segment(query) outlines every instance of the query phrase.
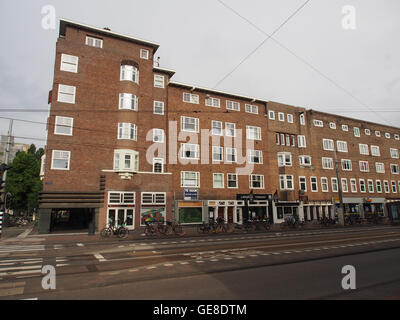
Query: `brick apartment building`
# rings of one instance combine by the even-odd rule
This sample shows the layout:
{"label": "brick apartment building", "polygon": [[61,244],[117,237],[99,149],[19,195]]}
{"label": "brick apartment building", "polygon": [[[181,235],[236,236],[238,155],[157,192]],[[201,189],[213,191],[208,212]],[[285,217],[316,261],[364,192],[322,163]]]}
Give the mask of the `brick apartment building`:
{"label": "brick apartment building", "polygon": [[226,221],[241,223],[247,218],[267,215],[276,223],[282,222],[285,215],[294,213],[307,220],[317,219],[323,215],[335,216],[338,202],[338,182],[336,178],[334,154],[336,149],[346,212],[392,214],[396,216],[398,208],[396,200],[400,199],[399,150],[400,129],[249,97],[194,86],[172,81],[174,71],[157,66],[153,61],[159,45],[132,37],[66,20],[61,20],[59,38],[57,42],[53,88],[51,92],[51,105],[47,128],[48,134],[46,150],[42,165],[43,183],[39,211],[40,215],[39,232],[46,233],[62,228],[86,228],[92,233],[101,229],[110,221],[114,223],[126,221],[128,228],[134,229],[143,226],[145,220],[175,219],[184,224],[200,223],[211,217],[222,216]]}

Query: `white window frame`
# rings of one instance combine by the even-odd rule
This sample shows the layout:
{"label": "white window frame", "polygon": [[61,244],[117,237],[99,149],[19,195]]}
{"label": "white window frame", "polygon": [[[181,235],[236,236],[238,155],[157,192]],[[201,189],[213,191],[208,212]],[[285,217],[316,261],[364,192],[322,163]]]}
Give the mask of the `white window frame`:
{"label": "white window frame", "polygon": [[339,188],[338,182],[337,178],[331,178],[331,186],[332,192],[338,192]]}
{"label": "white window frame", "polygon": [[157,88],[165,88],[165,76],[163,75],[158,74],[154,74],[154,87]]}
{"label": "white window frame", "polygon": [[372,179],[367,179],[367,189],[369,193],[375,193],[374,190],[374,183]]}
{"label": "white window frame", "polygon": [[366,193],[367,190],[367,186],[364,179],[359,179],[359,189],[361,193]]}
{"label": "white window frame", "polygon": [[[51,171],[52,170],[70,170],[70,163],[71,155],[71,151],[63,150],[52,150]],[[55,160],[59,160],[66,161],[67,167],[57,167],[53,164]],[[58,157],[56,159],[56,153],[59,153]]]}
{"label": "white window frame", "polygon": [[369,167],[369,163],[368,161],[360,160],[359,162],[359,166],[360,172],[368,172],[370,171]]}
{"label": "white window frame", "polygon": [[380,131],[375,131],[375,136],[377,137],[381,137],[381,135]]}
{"label": "white window frame", "polygon": [[290,152],[279,152],[277,153],[278,161],[278,167],[292,166],[292,156]]}
{"label": "white window frame", "polygon": [[364,129],[364,131],[365,135],[366,135],[370,136],[371,134],[371,130],[369,129]]}
{"label": "white window frame", "polygon": [[360,137],[360,129],[357,127],[352,128],[354,129],[354,136],[356,137]]}
{"label": "white window frame", "polygon": [[120,93],[119,96],[119,109],[122,110],[129,110],[138,111],[138,98],[136,95],[129,93]]}
{"label": "white window frame", "polygon": [[[264,189],[264,175],[255,174],[251,174],[250,176],[249,174],[249,183],[250,189]],[[254,180],[257,178],[260,178],[260,187],[254,187],[253,183],[258,181]]]}
{"label": "white window frame", "polygon": [[336,130],[336,123],[334,122],[330,122],[329,125],[330,129],[332,129]]}
{"label": "white window frame", "polygon": [[[185,116],[181,116],[181,131],[190,132],[199,133],[199,119],[197,118],[189,117]],[[194,127],[194,129],[189,129],[185,126],[187,125],[193,125]],[[191,122],[194,120],[194,123],[188,123],[185,121],[188,120]]]}
{"label": "white window frame", "polygon": [[60,102],[64,103],[75,104],[76,94],[76,87],[74,86],[59,84],[58,87],[58,94],[57,101]]}
{"label": "white window frame", "polygon": [[384,163],[378,162],[375,163],[376,173],[385,173],[385,167]]}
{"label": "white window frame", "polygon": [[258,107],[257,105],[245,104],[245,112],[253,114],[258,114]]}
{"label": "white window frame", "polygon": [[348,129],[348,125],[344,125],[344,124],[340,127],[342,127],[342,131],[348,132],[349,128]]}
{"label": "white window frame", "polygon": [[[299,158],[299,162],[300,166],[311,166],[312,164],[312,157],[308,155],[300,155]],[[309,159],[309,161],[306,161],[306,159]]]}
{"label": "white window frame", "polygon": [[338,140],[337,142],[336,140],[337,150],[339,152],[348,152],[347,142],[346,141],[342,141]]}
{"label": "white window frame", "polygon": [[[252,164],[263,164],[263,152],[260,150],[254,150],[248,149],[248,162]],[[258,163],[252,160],[256,158],[260,159],[259,160]]]}
{"label": "white window frame", "polygon": [[141,47],[140,52],[140,58],[143,59],[148,60],[150,55],[149,54],[149,50],[145,49],[142,49]]}
{"label": "white window frame", "polygon": [[342,192],[346,193],[349,192],[347,178],[341,178],[341,180]]}
{"label": "white window frame", "polygon": [[329,185],[328,178],[326,177],[321,177],[321,191],[324,192],[329,192]]}
{"label": "white window frame", "polygon": [[135,192],[112,191],[111,191],[109,191],[108,194],[108,204],[113,205],[133,204],[135,204],[136,196]]}
{"label": "white window frame", "polygon": [[[117,149],[115,150],[114,151],[114,158],[113,167],[114,171],[119,172],[135,172],[139,171],[139,152],[133,150],[125,149]],[[130,156],[129,162],[130,166],[126,166],[126,156]]]}
{"label": "white window frame", "polygon": [[[57,135],[61,135],[72,136],[73,134],[73,124],[74,118],[70,117],[56,116],[55,119],[54,134]],[[68,132],[61,132],[59,131],[61,128],[66,130],[67,128],[68,130]],[[69,125],[68,123],[69,121]]]}
{"label": "white window frame", "polygon": [[359,144],[359,151],[361,155],[369,155],[369,148],[368,144]]}
{"label": "white window frame", "polygon": [[285,120],[285,114],[281,112],[278,112],[278,120],[282,122],[286,121]]}
{"label": "white window frame", "polygon": [[[199,160],[200,158],[200,146],[199,144],[185,143],[181,143],[180,154],[180,158],[183,159]],[[187,152],[189,152],[189,156],[188,157]]]}
{"label": "white window frame", "polygon": [[218,98],[210,97],[206,97],[205,101],[205,105],[211,107],[221,108],[220,107],[220,99]]}
{"label": "white window frame", "polygon": [[[397,164],[390,164],[391,174],[397,174],[395,175],[399,174],[399,165]],[[392,170],[395,168],[396,168],[396,170]]]}
{"label": "white window frame", "polygon": [[[230,189],[238,189],[238,174],[234,173],[227,173],[227,188]],[[235,185],[234,187],[230,186],[229,187],[229,182],[233,182],[231,181],[235,181]],[[236,178],[234,179],[229,179],[233,177],[234,177]]]}
{"label": "white window frame", "polygon": [[383,191],[382,187],[382,183],[381,180],[376,180],[375,183],[376,183],[376,187],[377,193],[382,193]]}
{"label": "white window frame", "polygon": [[388,180],[383,180],[383,185],[385,194],[386,193],[390,193],[390,188]]}
{"label": "white window frame", "polygon": [[137,67],[130,65],[121,65],[120,70],[120,81],[128,81],[133,82],[138,84],[139,82],[139,70]]}
{"label": "white window frame", "polygon": [[324,125],[322,120],[318,120],[314,119],[313,122],[314,126],[317,127],[323,127]]}
{"label": "white window frame", "polygon": [[392,193],[397,193],[397,182],[395,180],[391,180],[391,189]]}
{"label": "white window frame", "polygon": [[353,193],[357,193],[357,180],[355,178],[351,178],[350,181],[350,191]]}
{"label": "white window frame", "polygon": [[390,148],[390,152],[391,158],[399,159],[397,158],[399,158],[399,154],[398,149],[392,148]]}
{"label": "white window frame", "polygon": [[[153,128],[153,142],[158,143],[164,143],[165,139],[165,137],[164,130],[162,129],[157,128]],[[160,139],[156,137],[160,137],[162,139]]]}
{"label": "white window frame", "polygon": [[[307,180],[305,176],[299,176],[299,190],[301,190],[305,192],[307,192]],[[302,184],[304,185],[304,189],[302,189]]]}
{"label": "white window frame", "polygon": [[371,155],[374,156],[378,156],[379,158],[381,154],[380,153],[380,148],[379,146],[371,145],[370,147],[371,151]]}
{"label": "white window frame", "polygon": [[227,110],[240,111],[240,103],[235,101],[227,100],[226,101],[226,108]]}
{"label": "white window frame", "polygon": [[[154,100],[153,103],[153,114],[160,115],[164,115],[164,102],[162,101],[158,101]],[[158,112],[157,109],[162,109],[162,112]]]}
{"label": "white window frame", "polygon": [[322,167],[323,169],[332,170],[334,169],[334,165],[333,158],[327,157],[322,157],[321,162],[322,160]]}
{"label": "white window frame", "polygon": [[294,123],[294,119],[292,114],[287,114],[287,122],[290,123]]}
{"label": "white window frame", "polygon": [[261,127],[251,126],[246,126],[246,139],[249,140],[261,140],[262,136],[261,131]]}
{"label": "white window frame", "polygon": [[[200,172],[188,171],[181,171],[181,187],[187,187],[196,188],[200,188]],[[194,179],[189,179],[185,176],[188,174],[194,175]],[[187,181],[193,181],[196,183],[194,184],[187,184]],[[186,185],[185,183],[186,181]]]}
{"label": "white window frame", "polygon": [[[285,175],[279,175],[279,180],[280,190],[294,190],[294,177],[293,175],[289,175],[283,174]],[[290,182],[291,186],[290,188],[289,184]]]}
{"label": "white window frame", "polygon": [[[223,126],[223,122],[221,121],[212,120],[211,123],[211,134],[215,136],[222,136],[224,133]],[[219,132],[214,131],[216,130],[219,130]]]}
{"label": "white window frame", "polygon": [[90,36],[86,36],[85,44],[89,46],[99,48],[103,48],[103,39],[98,38]]}
{"label": "white window frame", "polygon": [[137,128],[136,124],[130,123],[129,123],[122,122],[118,123],[118,131],[117,136],[118,140],[130,140],[137,141]]}
{"label": "white window frame", "polygon": [[331,139],[327,139],[323,138],[322,140],[323,144],[323,150],[330,151],[334,151],[334,141]]}
{"label": "white window frame", "polygon": [[78,69],[79,57],[62,53],[61,55],[60,70],[61,71],[69,72],[74,73],[78,73]]}
{"label": "white window frame", "polygon": [[268,113],[269,120],[275,120],[275,112],[271,110],[269,110]]}
{"label": "white window frame", "polygon": [[341,162],[341,166],[343,171],[352,171],[352,161],[349,159],[342,159]]}
{"label": "white window frame", "polygon": [[[212,161],[215,162],[220,162],[224,161],[224,155],[223,157],[224,152],[224,148],[220,146],[212,146]],[[220,155],[220,159],[216,159],[215,160],[214,155],[218,154]],[[218,148],[218,153],[213,150],[217,150]]]}
{"label": "white window frame", "polygon": [[[162,158],[153,158],[153,173],[164,173],[164,159]],[[161,164],[161,172],[156,172],[155,167],[156,164]]]}
{"label": "white window frame", "polygon": [[[141,204],[144,205],[165,205],[166,203],[166,193],[164,192],[142,192],[141,195]],[[151,197],[151,201],[146,200]],[[161,201],[157,200],[159,199],[163,200]]]}
{"label": "white window frame", "polygon": [[183,92],[183,102],[187,103],[198,104],[199,104],[199,95],[186,92]]}
{"label": "white window frame", "polygon": [[306,139],[305,135],[298,135],[297,137],[298,147],[301,148],[305,148],[307,147],[306,143]]}
{"label": "white window frame", "polygon": [[[229,163],[233,163],[237,162],[237,149],[235,148],[229,147],[225,147],[226,162]],[[228,157],[230,156],[234,156],[234,160],[229,160]]]}
{"label": "white window frame", "polygon": [[305,116],[303,112],[301,115],[300,113],[299,119],[300,125],[305,125]]}
{"label": "white window frame", "polygon": [[[219,189],[223,189],[224,187],[224,173],[213,173],[213,187],[214,189],[218,188]],[[215,177],[218,176],[222,178],[221,181],[217,181],[223,184],[221,185],[223,186],[216,186],[216,182]]]}
{"label": "white window frame", "polygon": [[390,133],[385,132],[385,138],[390,139],[391,136]]}
{"label": "white window frame", "polygon": [[310,186],[311,192],[318,192],[318,180],[316,176],[311,176],[310,179]]}
{"label": "white window frame", "polygon": [[[234,123],[226,122],[225,125],[225,135],[231,137],[236,137],[236,124]],[[233,129],[233,134],[231,134],[231,132]]]}

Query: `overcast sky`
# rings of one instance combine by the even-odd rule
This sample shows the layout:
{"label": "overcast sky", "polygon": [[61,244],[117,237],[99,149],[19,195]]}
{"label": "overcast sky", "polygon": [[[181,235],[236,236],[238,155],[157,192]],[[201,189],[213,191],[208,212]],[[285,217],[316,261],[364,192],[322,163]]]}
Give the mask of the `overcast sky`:
{"label": "overcast sky", "polygon": [[[161,67],[173,69],[176,73],[172,80],[318,110],[400,127],[400,0],[311,0],[276,32],[273,37],[260,46],[263,41],[283,24],[307,0],[179,0],[157,1],[115,0],[111,1],[91,0],[46,1],[36,0],[0,0],[0,37],[1,41],[0,60],[0,117],[46,122],[47,112],[27,112],[26,109],[48,109],[47,98],[53,82],[55,47],[59,29],[59,17],[102,28],[107,26],[113,31],[158,43],[160,47],[155,55],[160,57]],[[15,121],[13,131],[14,136],[45,139],[45,125]],[[46,5],[53,5],[56,11],[57,24],[55,30],[42,29],[42,7]],[[355,29],[345,29],[342,25],[351,26],[349,11],[342,12],[345,5],[355,8]],[[0,118],[0,134],[6,134],[8,130],[8,120]],[[16,141],[44,146],[45,141],[16,138]],[[24,111],[5,110],[10,108]]]}

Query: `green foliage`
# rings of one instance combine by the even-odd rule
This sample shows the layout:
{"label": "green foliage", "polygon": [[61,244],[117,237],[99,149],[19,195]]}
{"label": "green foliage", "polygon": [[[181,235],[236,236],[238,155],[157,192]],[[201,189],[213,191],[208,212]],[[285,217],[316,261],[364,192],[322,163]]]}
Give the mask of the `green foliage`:
{"label": "green foliage", "polygon": [[42,187],[42,183],[40,179],[40,158],[43,153],[43,149],[36,150],[36,146],[32,145],[31,146],[27,153],[22,152],[18,152],[16,156],[10,165],[12,168],[7,171],[7,192],[12,193],[11,209],[16,210],[24,210],[33,211],[33,209],[38,207],[38,197]]}

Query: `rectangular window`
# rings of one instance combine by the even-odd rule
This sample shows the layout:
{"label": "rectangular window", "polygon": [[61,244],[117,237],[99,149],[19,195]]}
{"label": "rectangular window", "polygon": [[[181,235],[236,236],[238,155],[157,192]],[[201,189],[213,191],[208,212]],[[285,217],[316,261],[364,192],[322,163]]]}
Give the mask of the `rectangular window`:
{"label": "rectangular window", "polygon": [[348,125],[342,125],[342,131],[348,131]]}
{"label": "rectangular window", "polygon": [[78,62],[79,58],[76,56],[74,56],[66,54],[62,54],[61,57],[61,61],[60,70],[63,71],[75,73],[79,72],[78,71]]}
{"label": "rectangular window", "polygon": [[212,160],[215,161],[223,161],[223,147],[217,146],[213,146],[212,149]]}
{"label": "rectangular window", "polygon": [[313,120],[314,126],[319,127],[323,127],[323,121],[319,120],[315,120],[314,121]]}
{"label": "rectangular window", "polygon": [[224,174],[222,173],[213,173],[213,188],[224,188]]}
{"label": "rectangular window", "polygon": [[300,166],[311,166],[311,156],[305,155],[301,155],[300,157],[299,155],[299,160]]}
{"label": "rectangular window", "polygon": [[289,123],[293,123],[294,122],[293,119],[293,115],[291,114],[287,114],[287,122]]}
{"label": "rectangular window", "polygon": [[230,110],[239,111],[240,111],[240,103],[232,101],[227,100],[226,103],[226,109]]}
{"label": "rectangular window", "polygon": [[354,127],[354,136],[356,137],[360,137],[360,129],[358,127]]}
{"label": "rectangular window", "polygon": [[153,142],[162,143],[164,143],[164,130],[162,129],[153,129]]}
{"label": "rectangular window", "polygon": [[134,95],[129,93],[120,93],[119,96],[119,109],[122,109],[133,110],[137,111],[138,107],[138,100],[137,96]]}
{"label": "rectangular window", "polygon": [[322,168],[325,169],[334,169],[333,163],[333,159],[332,158],[322,157]]}
{"label": "rectangular window", "polygon": [[183,101],[189,103],[195,104],[199,104],[199,95],[188,93],[183,93]]}
{"label": "rectangular window", "polygon": [[300,190],[305,192],[307,191],[307,187],[306,178],[305,176],[300,176],[299,179],[299,188]]}
{"label": "rectangular window", "polygon": [[332,122],[331,123],[330,121],[329,126],[331,129],[336,129],[336,123]]}
{"label": "rectangular window", "polygon": [[382,185],[380,180],[376,180],[376,189],[378,193],[382,193]]}
{"label": "rectangular window", "polygon": [[385,193],[390,193],[389,182],[386,180],[384,180],[384,189]]}
{"label": "rectangular window", "polygon": [[390,139],[391,136],[390,133],[385,133],[385,138]]}
{"label": "rectangular window", "polygon": [[294,188],[293,179],[293,175],[281,175],[279,176],[280,182],[280,189],[283,190],[293,190]]}
{"label": "rectangular window", "polygon": [[369,135],[367,136],[371,135],[371,133],[370,129],[365,129],[364,131],[365,135]]}
{"label": "rectangular window", "polygon": [[300,126],[301,125],[305,125],[305,117],[304,113],[301,113],[299,117]]}
{"label": "rectangular window", "polygon": [[380,156],[380,150],[379,146],[374,146],[372,145],[370,146],[371,150],[371,155],[374,156]]}
{"label": "rectangular window", "polygon": [[181,187],[200,187],[200,173],[198,172],[185,171],[181,171]]}
{"label": "rectangular window", "polygon": [[384,163],[382,163],[376,162],[375,165],[377,174],[378,173],[385,173],[385,170]]}
{"label": "rectangular window", "polygon": [[238,188],[238,175],[236,174],[229,174],[228,172],[227,177],[227,187],[230,188]]}
{"label": "rectangular window", "polygon": [[269,119],[271,120],[275,120],[275,112],[270,110],[268,112]]}
{"label": "rectangular window", "polygon": [[141,201],[142,205],[148,205],[152,204],[154,205],[161,204],[165,204],[166,202],[166,194],[165,192],[161,193],[146,192],[142,192],[141,197],[142,195],[142,197]]}
{"label": "rectangular window", "polygon": [[164,160],[161,158],[153,158],[153,173],[161,173],[165,172],[163,170],[163,166]]}
{"label": "rectangular window", "polygon": [[183,143],[181,145],[181,158],[184,159],[199,159],[199,144],[195,144]]}
{"label": "rectangular window", "polygon": [[280,112],[278,112],[278,120],[283,122],[284,120],[285,122],[285,118],[284,113]]}
{"label": "rectangular window", "polygon": [[160,88],[164,88],[165,85],[164,84],[165,80],[163,75],[161,75],[155,74],[154,77],[154,87]]}
{"label": "rectangular window", "polygon": [[397,186],[396,181],[391,180],[393,181],[391,181],[392,193],[397,193]]}
{"label": "rectangular window", "polygon": [[329,192],[328,180],[329,179],[325,177],[321,177],[321,188],[322,192]]}
{"label": "rectangular window", "polygon": [[159,115],[164,115],[164,102],[160,101],[154,101],[153,106],[153,113]]}
{"label": "rectangular window", "polygon": [[249,163],[256,164],[262,164],[263,162],[263,156],[262,151],[258,150],[248,150],[248,159]]}
{"label": "rectangular window", "polygon": [[53,150],[52,153],[52,158],[51,169],[54,170],[69,170],[70,168],[70,151],[57,150]]}
{"label": "rectangular window", "polygon": [[359,161],[359,167],[361,172],[369,172],[369,165],[368,161]]}
{"label": "rectangular window", "polygon": [[199,133],[199,119],[197,118],[188,117],[184,116],[181,116],[181,130],[183,131]]}
{"label": "rectangular window", "polygon": [[226,147],[225,154],[226,152],[226,161],[229,162],[236,162],[237,160],[237,155],[236,148],[234,148]]}
{"label": "rectangular window", "polygon": [[145,59],[148,60],[149,58],[149,50],[144,49],[140,49],[140,57],[141,59]]}
{"label": "rectangular window", "polygon": [[292,158],[291,153],[285,152],[281,152],[277,154],[278,156],[278,165],[279,167],[286,166],[292,166]]}
{"label": "rectangular window", "polygon": [[103,46],[103,40],[98,38],[87,36],[86,35],[86,40],[85,44],[89,46],[100,48],[104,47]]}
{"label": "rectangular window", "polygon": [[137,141],[137,127],[135,124],[127,123],[118,123],[118,139],[126,139],[133,140]]}
{"label": "rectangular window", "polygon": [[348,152],[347,143],[346,141],[337,141],[337,151],[340,152]]}
{"label": "rectangular window", "polygon": [[395,158],[398,159],[399,157],[398,149],[390,148],[390,152],[391,158]]}
{"label": "rectangular window", "polygon": [[227,122],[225,124],[225,134],[226,136],[235,137],[236,135],[236,127],[235,123],[231,123]]}
{"label": "rectangular window", "polygon": [[317,192],[318,190],[318,186],[317,177],[310,177],[310,181],[311,189],[312,192]]}
{"label": "rectangular window", "polygon": [[360,192],[364,193],[366,192],[366,188],[364,179],[359,179]]}
{"label": "rectangular window", "polygon": [[247,139],[252,140],[261,140],[261,129],[260,127],[250,126],[246,126],[246,135]]}
{"label": "rectangular window", "polygon": [[108,194],[108,203],[111,204],[117,205],[124,204],[135,204],[135,193],[133,192],[122,192],[110,191]]}
{"label": "rectangular window", "polygon": [[334,143],[332,139],[323,139],[323,149],[329,151],[333,151],[334,149]]}
{"label": "rectangular window", "polygon": [[357,191],[357,183],[356,179],[350,179],[350,188],[352,193],[356,193]]}
{"label": "rectangular window", "polygon": [[342,166],[342,170],[345,171],[352,171],[352,164],[351,160],[346,159],[342,159],[341,162]]}
{"label": "rectangular window", "polygon": [[211,97],[207,97],[205,100],[205,105],[207,106],[220,108],[220,99]]}
{"label": "rectangular window", "polygon": [[255,105],[245,104],[245,110],[247,113],[258,114],[258,106]]}
{"label": "rectangular window", "polygon": [[394,134],[394,139],[396,140],[400,140],[400,136],[398,134]]}
{"label": "rectangular window", "polygon": [[359,151],[361,155],[369,155],[369,146],[366,144],[359,144]]}
{"label": "rectangular window", "polygon": [[381,135],[380,131],[375,131],[375,136],[380,137]]}
{"label": "rectangular window", "polygon": [[367,180],[368,192],[370,193],[374,193],[374,185],[373,180],[369,179]]}
{"label": "rectangular window", "polygon": [[301,148],[306,148],[306,139],[304,135],[298,135],[297,137],[298,143],[298,147]]}
{"label": "rectangular window", "polygon": [[68,117],[56,116],[55,123],[55,129],[54,134],[61,135],[67,135],[72,136],[73,132],[73,118]]}
{"label": "rectangular window", "polygon": [[337,178],[331,178],[331,182],[332,192],[338,192],[338,182]]}
{"label": "rectangular window", "polygon": [[399,174],[399,166],[396,164],[390,164],[391,172],[393,174]]}
{"label": "rectangular window", "polygon": [[263,175],[259,175],[253,174],[251,175],[250,176],[250,189],[264,189],[264,177]]}
{"label": "rectangular window", "polygon": [[212,120],[212,127],[211,131],[212,135],[217,135],[221,136],[222,134],[223,127],[222,126],[222,122],[220,121],[216,121]]}
{"label": "rectangular window", "polygon": [[75,100],[76,88],[75,86],[72,86],[60,84],[58,86],[58,97],[57,101],[59,102],[75,104]]}
{"label": "rectangular window", "polygon": [[342,184],[342,192],[348,192],[348,185],[347,180],[346,178],[342,178],[341,180]]}

